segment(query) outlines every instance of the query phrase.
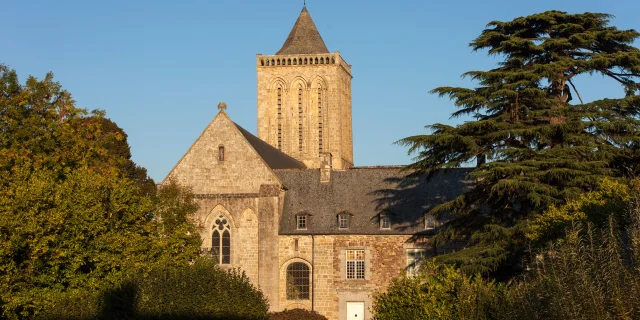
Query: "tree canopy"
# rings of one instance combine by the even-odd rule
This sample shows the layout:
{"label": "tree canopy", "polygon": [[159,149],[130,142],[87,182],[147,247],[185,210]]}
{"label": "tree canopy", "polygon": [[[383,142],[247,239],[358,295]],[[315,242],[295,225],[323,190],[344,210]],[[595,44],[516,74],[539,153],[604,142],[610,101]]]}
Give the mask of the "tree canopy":
{"label": "tree canopy", "polygon": [[0,64],[0,313],[7,318],[29,317],[42,308],[49,293],[78,289],[92,290],[103,289],[120,281],[124,275],[135,270],[152,268],[156,263],[184,265],[199,254],[200,238],[196,228],[189,219],[198,208],[191,192],[172,183],[156,193],[154,182],[147,176],[146,170],[133,163],[124,131],[98,111],[91,112],[77,107],[71,96],[49,73],[42,81],[30,76],[24,85],[20,83],[16,72]]}
{"label": "tree canopy", "polygon": [[[430,125],[431,133],[404,138],[398,142],[409,147],[409,153],[416,153],[415,162],[408,167],[414,175],[424,174],[430,177],[452,168],[464,166],[475,161],[477,165],[468,178],[476,181],[474,187],[453,200],[436,207],[430,212],[438,216],[447,211],[454,218],[443,226],[435,240],[439,242],[464,241],[469,248],[446,258],[473,272],[493,272],[504,266],[519,266],[525,244],[527,221],[553,205],[561,205],[585,191],[594,190],[604,178],[618,179],[638,173],[640,154],[640,85],[640,51],[631,44],[640,34],[633,30],[621,30],[609,25],[610,15],[597,13],[571,14],[558,11],[547,11],[506,22],[492,21],[470,45],[474,50],[484,50],[503,59],[495,68],[485,71],[471,71],[463,74],[479,84],[474,88],[438,87],[431,92],[451,99],[457,109],[451,117],[470,116],[475,119],[456,126],[441,124]],[[583,101],[573,80],[579,75],[600,75],[621,85],[621,96],[592,101]]]}

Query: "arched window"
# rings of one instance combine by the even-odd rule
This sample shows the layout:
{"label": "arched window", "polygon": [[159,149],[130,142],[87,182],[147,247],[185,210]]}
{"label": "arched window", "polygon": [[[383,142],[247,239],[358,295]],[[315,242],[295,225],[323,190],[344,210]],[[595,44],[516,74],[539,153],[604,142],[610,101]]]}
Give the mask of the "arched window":
{"label": "arched window", "polygon": [[265,65],[265,61],[263,60],[261,60],[261,65],[264,66]]}
{"label": "arched window", "polygon": [[279,86],[277,89],[277,148],[282,151],[282,90]]}
{"label": "arched window", "polygon": [[303,113],[302,94],[303,90],[300,86],[298,89],[298,109],[299,113],[298,120],[298,131],[299,137],[298,142],[299,152],[302,153],[303,151]]}
{"label": "arched window", "polygon": [[288,300],[309,300],[310,284],[310,274],[309,267],[304,263],[300,262],[296,262],[291,264],[287,267],[286,282],[286,294]]}
{"label": "arched window", "polygon": [[318,64],[318,59],[316,56],[315,60],[315,64]]}
{"label": "arched window", "polygon": [[322,89],[318,88],[318,94],[317,98],[318,104],[318,139],[319,146],[318,144],[319,153],[323,153],[323,117],[322,102],[323,104],[322,97]]}
{"label": "arched window", "polygon": [[324,58],[321,57],[320,60],[320,64],[324,64]]}
{"label": "arched window", "polygon": [[304,60],[304,64],[307,65],[308,64],[308,60],[306,57]]}
{"label": "arched window", "polygon": [[215,221],[212,230],[212,248],[211,252],[212,256],[218,263],[223,264],[230,264],[231,249],[230,242],[230,229],[229,224],[226,218],[221,214]]}

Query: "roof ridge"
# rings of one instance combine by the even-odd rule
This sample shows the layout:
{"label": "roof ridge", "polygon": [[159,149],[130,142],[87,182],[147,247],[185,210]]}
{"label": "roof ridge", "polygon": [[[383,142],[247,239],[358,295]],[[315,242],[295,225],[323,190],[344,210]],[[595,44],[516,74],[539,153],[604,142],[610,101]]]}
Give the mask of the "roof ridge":
{"label": "roof ridge", "polygon": [[266,142],[252,134],[250,132],[234,122],[233,123],[251,146],[254,149],[271,170],[280,169],[305,169],[307,165],[279,150]]}

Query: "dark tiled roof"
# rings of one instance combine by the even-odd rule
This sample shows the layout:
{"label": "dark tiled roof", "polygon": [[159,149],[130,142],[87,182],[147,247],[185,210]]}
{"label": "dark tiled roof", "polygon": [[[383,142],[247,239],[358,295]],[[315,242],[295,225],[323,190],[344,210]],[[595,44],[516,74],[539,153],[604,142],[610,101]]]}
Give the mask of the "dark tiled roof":
{"label": "dark tiled roof", "polygon": [[307,167],[301,162],[289,156],[270,145],[252,134],[237,124],[234,123],[246,139],[271,169],[303,169]]}
{"label": "dark tiled roof", "polygon": [[[438,174],[428,184],[423,177],[403,179],[405,174],[399,167],[377,167],[373,168],[354,168],[344,171],[332,171],[330,183],[320,183],[319,170],[275,170],[276,175],[280,178],[286,188],[283,213],[280,228],[280,234],[413,234],[424,231],[424,213],[434,206],[459,195],[472,184],[465,178],[471,169],[455,169],[446,174]],[[343,212],[351,216],[350,225],[347,230],[337,228],[337,215]],[[309,214],[308,230],[296,230],[296,218],[298,214]],[[379,226],[380,213],[388,213],[392,223],[392,230],[381,230]]]}
{"label": "dark tiled roof", "polygon": [[301,54],[329,53],[329,52],[308,11],[304,7],[290,33],[283,46],[275,55]]}

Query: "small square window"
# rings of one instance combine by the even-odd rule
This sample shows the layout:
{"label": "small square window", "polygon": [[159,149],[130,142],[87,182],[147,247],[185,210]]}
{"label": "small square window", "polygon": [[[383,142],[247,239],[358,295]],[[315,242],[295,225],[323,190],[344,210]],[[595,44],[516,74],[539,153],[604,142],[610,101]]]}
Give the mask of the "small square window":
{"label": "small square window", "polygon": [[297,229],[300,230],[306,230],[307,228],[307,216],[303,215],[299,215],[298,217],[297,215]]}
{"label": "small square window", "polygon": [[349,216],[345,214],[342,214],[338,216],[338,223],[339,229],[348,229],[349,227]]}
{"label": "small square window", "polygon": [[381,215],[380,220],[380,228],[383,229],[389,229],[391,228],[391,224],[390,217],[385,215]]}

